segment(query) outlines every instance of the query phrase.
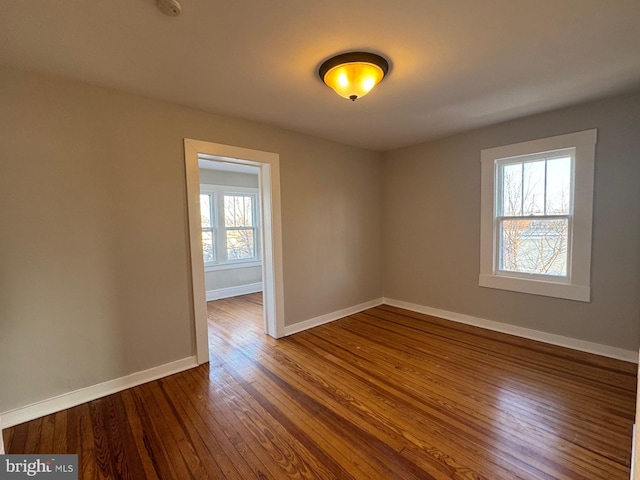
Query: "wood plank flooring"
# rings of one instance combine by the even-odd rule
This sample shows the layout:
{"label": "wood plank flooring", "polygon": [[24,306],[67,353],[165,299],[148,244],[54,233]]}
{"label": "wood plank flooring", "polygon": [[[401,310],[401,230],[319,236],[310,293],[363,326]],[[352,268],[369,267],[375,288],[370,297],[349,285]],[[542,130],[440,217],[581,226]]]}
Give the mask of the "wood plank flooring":
{"label": "wood plank flooring", "polygon": [[628,479],[635,407],[636,365],[630,364],[466,326],[384,305],[277,341],[263,334],[260,293],[209,303],[211,363],[194,369],[4,430],[7,453],[79,453],[82,479],[472,479]]}

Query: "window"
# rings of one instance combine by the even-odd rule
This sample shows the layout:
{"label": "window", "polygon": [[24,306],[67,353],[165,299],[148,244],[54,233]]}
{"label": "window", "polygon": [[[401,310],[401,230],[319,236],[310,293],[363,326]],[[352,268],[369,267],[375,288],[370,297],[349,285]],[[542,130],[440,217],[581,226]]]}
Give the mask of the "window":
{"label": "window", "polygon": [[571,179],[573,171],[574,148],[514,159],[496,160],[497,181],[496,196],[497,203],[496,222],[497,233],[496,272],[500,274],[514,274],[547,275],[563,280],[567,278],[568,268],[568,253],[570,249],[572,216],[572,198]]}
{"label": "window", "polygon": [[211,193],[200,193],[200,206],[202,229],[202,239],[204,263],[208,265],[215,263],[216,259],[215,251],[216,227],[215,193]]}
{"label": "window", "polygon": [[205,267],[221,266],[249,262],[260,262],[258,203],[257,189],[208,185],[201,185],[200,204],[202,231],[202,242]]}
{"label": "window", "polygon": [[481,249],[480,286],[583,301],[590,300],[590,274],[593,177],[596,136],[596,129],[572,134],[482,150]]}
{"label": "window", "polygon": [[227,260],[241,260],[254,259],[257,257],[256,246],[256,225],[254,212],[255,208],[255,195],[251,194],[236,194],[232,195],[228,194],[224,194],[224,225],[226,245]]}

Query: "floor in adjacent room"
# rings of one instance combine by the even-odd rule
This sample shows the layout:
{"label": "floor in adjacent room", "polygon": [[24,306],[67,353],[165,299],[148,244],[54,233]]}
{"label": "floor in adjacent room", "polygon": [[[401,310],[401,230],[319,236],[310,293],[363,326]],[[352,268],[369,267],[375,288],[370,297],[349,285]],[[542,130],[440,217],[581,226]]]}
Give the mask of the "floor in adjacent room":
{"label": "floor in adjacent room", "polygon": [[209,302],[211,363],[11,428],[3,432],[8,453],[79,453],[81,478],[180,479],[283,479],[288,478],[393,479],[628,479],[632,430],[635,408],[636,365],[445,321],[385,305],[277,341],[263,334],[261,293]]}

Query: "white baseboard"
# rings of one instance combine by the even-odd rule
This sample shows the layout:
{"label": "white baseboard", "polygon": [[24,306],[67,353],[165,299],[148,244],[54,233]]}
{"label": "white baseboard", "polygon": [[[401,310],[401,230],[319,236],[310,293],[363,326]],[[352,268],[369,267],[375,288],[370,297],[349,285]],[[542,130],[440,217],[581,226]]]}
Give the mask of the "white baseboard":
{"label": "white baseboard", "polygon": [[263,290],[263,284],[264,283],[260,282],[255,283],[231,287],[222,288],[213,290],[208,290],[206,293],[206,301],[211,301],[226,298],[249,294],[259,292]]}
{"label": "white baseboard", "polygon": [[634,363],[638,363],[638,352],[572,338],[508,324],[472,316],[425,306],[388,298],[383,298],[385,304],[440,318],[487,329],[516,336],[576,350]]}
{"label": "white baseboard", "polygon": [[304,321],[285,327],[284,332],[284,337],[293,334],[318,326],[331,322],[362,311],[371,308],[381,305],[383,301],[382,297],[374,300],[350,307],[345,308],[338,311],[327,314]]}
{"label": "white baseboard", "polygon": [[83,388],[29,405],[5,412],[0,413],[0,429],[9,427],[47,415],[90,401],[170,375],[198,366],[196,357],[192,356],[143,371],[138,372],[102,383]]}

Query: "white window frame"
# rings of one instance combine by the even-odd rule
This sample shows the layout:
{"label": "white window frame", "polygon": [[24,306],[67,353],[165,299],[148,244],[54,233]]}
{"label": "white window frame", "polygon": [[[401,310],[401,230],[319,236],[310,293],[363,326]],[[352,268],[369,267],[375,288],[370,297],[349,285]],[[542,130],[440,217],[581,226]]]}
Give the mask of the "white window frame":
{"label": "white window frame", "polygon": [[[261,247],[259,189],[250,187],[241,187],[207,184],[200,184],[200,194],[206,194],[211,195],[213,208],[212,229],[215,234],[214,245],[214,262],[204,262],[205,272],[241,268],[258,267],[262,265],[261,256]],[[254,218],[255,222],[254,233],[255,250],[256,256],[249,259],[228,259],[226,245],[226,232],[227,228],[222,224],[224,217],[224,195],[252,196]],[[206,230],[201,227],[201,231]]]}
{"label": "white window frame", "polygon": [[[574,191],[573,175],[575,171],[575,148],[560,150],[556,150],[528,155],[499,159],[495,159],[495,218],[494,263],[493,270],[496,275],[570,284],[571,273],[572,230],[573,222],[573,196],[571,196],[568,207],[568,212],[563,214],[546,214],[546,171],[545,175],[545,199],[542,213],[526,215],[522,211],[520,215],[512,215],[504,214],[504,186],[502,168],[509,165],[521,164],[523,169],[528,164],[535,162],[545,161],[545,171],[547,167],[546,162],[555,158],[570,157],[571,167],[570,191]],[[567,255],[566,268],[567,274],[562,276],[558,275],[520,272],[500,269],[501,257],[503,253],[500,248],[500,234],[502,227],[502,222],[506,220],[549,220],[552,219],[567,219]],[[524,209],[524,194],[521,195],[522,208]]]}
{"label": "white window frame", "polygon": [[[597,130],[593,129],[574,133],[481,150],[481,198],[480,265],[479,286],[586,302],[590,302],[590,283],[595,147],[597,140]],[[499,200],[497,193],[499,165],[508,159],[517,160],[517,157],[530,157],[537,154],[574,148],[573,175],[573,205],[569,231],[571,248],[567,251],[567,277],[556,277],[549,275],[515,273],[498,270],[499,226],[498,218]]]}

